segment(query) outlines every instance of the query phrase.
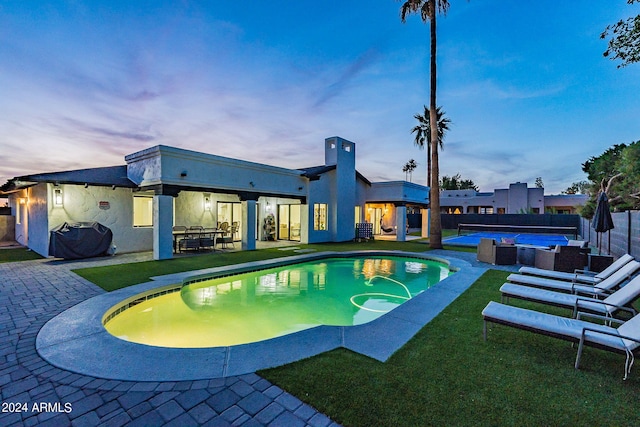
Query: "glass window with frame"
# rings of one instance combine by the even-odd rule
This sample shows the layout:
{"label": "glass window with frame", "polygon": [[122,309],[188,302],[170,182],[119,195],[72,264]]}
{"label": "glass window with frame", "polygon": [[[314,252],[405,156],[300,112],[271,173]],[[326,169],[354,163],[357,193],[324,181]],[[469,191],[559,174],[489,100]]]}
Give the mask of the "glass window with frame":
{"label": "glass window with frame", "polygon": [[327,221],[327,204],[314,204],[314,208],[313,212],[314,218],[314,230],[328,230]]}
{"label": "glass window with frame", "polygon": [[153,197],[149,196],[133,196],[133,227],[149,227],[153,226]]}

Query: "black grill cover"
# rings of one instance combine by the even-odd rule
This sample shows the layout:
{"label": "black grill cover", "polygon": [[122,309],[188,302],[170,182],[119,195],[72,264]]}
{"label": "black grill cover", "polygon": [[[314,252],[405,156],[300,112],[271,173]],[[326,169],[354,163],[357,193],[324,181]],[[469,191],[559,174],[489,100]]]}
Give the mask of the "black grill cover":
{"label": "black grill cover", "polygon": [[65,223],[51,230],[49,250],[49,255],[57,258],[72,259],[79,259],[105,255],[109,249],[112,241],[112,231],[107,227],[97,222],[89,222]]}

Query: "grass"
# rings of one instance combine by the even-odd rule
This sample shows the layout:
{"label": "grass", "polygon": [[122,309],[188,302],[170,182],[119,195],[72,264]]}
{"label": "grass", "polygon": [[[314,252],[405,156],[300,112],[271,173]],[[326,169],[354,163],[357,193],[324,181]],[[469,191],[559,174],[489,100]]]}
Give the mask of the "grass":
{"label": "grass", "polygon": [[[77,274],[94,283],[107,291],[111,291],[136,284],[149,281],[152,276],[156,276],[201,269],[294,255],[291,251],[284,251],[276,249],[266,249],[256,251],[220,252],[160,261],[149,261],[134,263],[87,268],[72,270]],[[322,251],[338,251],[361,250],[399,250],[419,252],[423,252],[430,249],[424,242],[407,242],[381,241],[354,243],[333,243],[302,245],[296,245],[301,248]],[[466,251],[470,248],[460,248]],[[475,252],[475,247],[470,249]]]}
{"label": "grass", "polygon": [[40,259],[44,258],[37,253],[25,248],[9,248],[7,249],[0,249],[0,263],[15,262],[25,261],[32,260]]}
{"label": "grass", "polygon": [[[589,348],[585,350],[580,371],[573,368],[576,350],[567,342],[502,326],[491,326],[486,343],[482,337],[482,319],[480,313],[489,300],[499,300],[499,287],[509,274],[490,269],[472,287],[449,306],[385,363],[342,349],[337,350],[275,369],[258,373],[346,426],[490,425],[640,425],[637,397],[640,390],[640,378],[635,371],[627,381],[622,381],[624,356]],[[550,310],[565,315],[567,311]]]}
{"label": "grass", "polygon": [[[481,311],[489,300],[500,300],[499,288],[509,273],[491,269],[449,306],[385,363],[342,349],[329,352],[285,366],[258,373],[345,426],[493,425],[640,425],[640,412],[637,408],[637,397],[640,392],[640,376],[635,369],[627,381],[622,381],[624,356],[590,348],[585,349],[581,370],[573,369],[576,350],[567,342],[502,326],[491,326],[488,341],[483,341]],[[270,250],[224,253],[77,270],[79,274],[108,290],[146,281],[150,276],[290,255],[289,251]],[[422,252],[429,249],[424,242],[375,241],[364,243],[342,243],[298,246],[320,250],[393,249]],[[513,301],[517,305],[568,315],[568,311]]]}

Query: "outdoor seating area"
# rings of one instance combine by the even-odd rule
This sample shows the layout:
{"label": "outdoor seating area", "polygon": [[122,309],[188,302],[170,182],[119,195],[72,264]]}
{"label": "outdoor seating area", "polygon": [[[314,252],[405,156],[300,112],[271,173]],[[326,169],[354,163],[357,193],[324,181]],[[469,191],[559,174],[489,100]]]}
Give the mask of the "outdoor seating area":
{"label": "outdoor seating area", "polygon": [[517,256],[517,247],[512,243],[504,243],[496,242],[496,239],[481,238],[477,248],[477,260],[483,262],[495,265],[512,265],[516,264]]}
{"label": "outdoor seating area", "polygon": [[[579,368],[583,347],[587,345],[606,350],[625,354],[624,380],[628,377],[632,364],[640,346],[640,316],[633,303],[640,299],[640,264],[630,254],[626,254],[600,273],[590,273],[583,270],[576,270],[573,274],[568,272],[562,273],[539,268],[522,267],[519,273],[509,275],[506,282],[500,288],[501,302],[490,301],[482,312],[484,323],[484,338],[487,339],[487,323],[500,324],[532,332],[579,343],[575,364],[575,369]],[[546,306],[561,307],[571,310],[571,318],[535,310],[507,305],[512,298]],[[615,323],[620,325],[616,328],[611,325]]]}
{"label": "outdoor seating area", "polygon": [[[574,319],[507,305],[491,301],[485,308],[482,313],[484,320],[483,338],[487,339],[487,322],[496,323],[579,343],[574,367],[578,370],[580,363],[584,345],[593,346],[604,350],[622,353],[626,355],[624,370],[624,379],[627,379],[640,345],[640,315],[637,315],[626,321],[606,317],[608,324],[596,323],[584,320],[580,317]],[[613,322],[620,325],[616,328],[608,325]],[[602,316],[595,316],[596,319],[602,319]]]}
{"label": "outdoor seating area", "polygon": [[174,253],[180,253],[206,251],[213,251],[217,248],[226,249],[230,247],[234,247],[234,237],[237,233],[237,225],[231,226],[226,222],[220,224],[215,228],[207,228],[200,226],[175,226],[172,228]]}

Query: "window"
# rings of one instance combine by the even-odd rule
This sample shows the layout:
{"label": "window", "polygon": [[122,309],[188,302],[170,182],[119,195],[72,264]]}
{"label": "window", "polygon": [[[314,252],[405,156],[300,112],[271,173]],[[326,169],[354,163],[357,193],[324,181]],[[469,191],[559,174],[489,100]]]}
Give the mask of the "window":
{"label": "window", "polygon": [[148,227],[153,226],[153,198],[148,196],[133,196],[133,227]]}
{"label": "window", "polygon": [[327,230],[327,204],[314,204],[314,230]]}

